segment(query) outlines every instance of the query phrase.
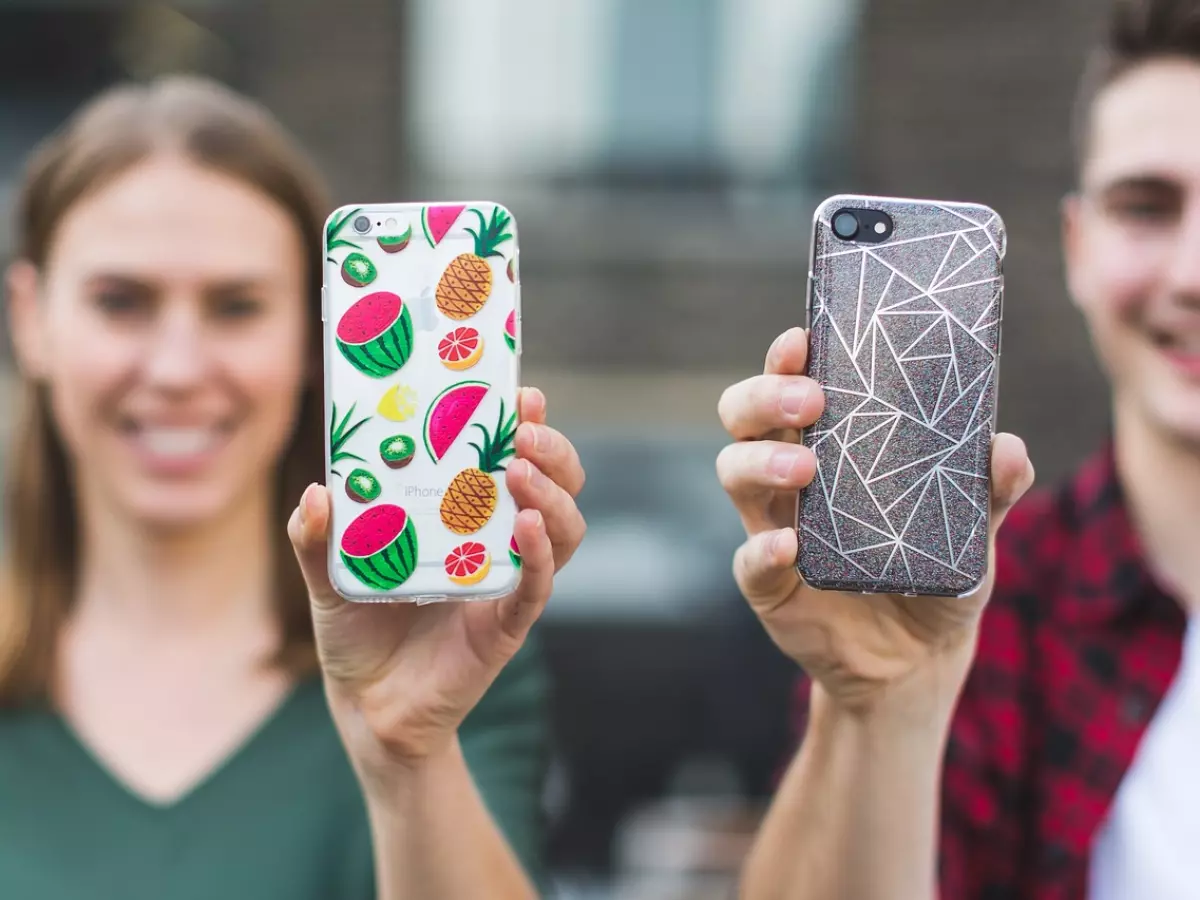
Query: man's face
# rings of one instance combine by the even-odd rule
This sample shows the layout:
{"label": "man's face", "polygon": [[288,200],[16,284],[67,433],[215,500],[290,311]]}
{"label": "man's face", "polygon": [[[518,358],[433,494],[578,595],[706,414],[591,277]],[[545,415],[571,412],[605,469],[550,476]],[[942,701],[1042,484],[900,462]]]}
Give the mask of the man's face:
{"label": "man's face", "polygon": [[1113,383],[1118,418],[1136,418],[1160,432],[1200,448],[1200,63],[1167,59],[1146,63],[1122,75],[1098,95],[1092,111],[1090,139],[1081,175],[1081,194],[1066,201],[1064,223],[1066,260],[1072,296],[1085,317],[1098,354]]}

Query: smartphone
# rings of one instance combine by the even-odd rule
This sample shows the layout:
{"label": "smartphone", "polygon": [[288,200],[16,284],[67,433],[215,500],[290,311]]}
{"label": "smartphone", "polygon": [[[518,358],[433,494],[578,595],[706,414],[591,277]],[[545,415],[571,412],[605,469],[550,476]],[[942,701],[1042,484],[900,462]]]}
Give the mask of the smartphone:
{"label": "smartphone", "polygon": [[327,484],[333,497],[328,564],[332,585],[343,599],[362,602],[425,602],[496,598],[516,588],[522,559],[512,532],[518,508],[506,487],[505,470],[514,455],[521,344],[517,225],[508,209],[495,202],[364,204],[339,208],[326,220],[323,298]]}
{"label": "smartphone", "polygon": [[810,336],[808,374],[823,387],[826,408],[818,421],[801,436],[817,459],[816,478],[798,497],[797,518],[800,546],[796,567],[804,581],[815,588],[851,592],[965,597],[979,587],[987,572],[991,441],[995,426],[1003,304],[1004,223],[994,209],[976,204],[837,194],[821,203],[814,216],[806,318]]}

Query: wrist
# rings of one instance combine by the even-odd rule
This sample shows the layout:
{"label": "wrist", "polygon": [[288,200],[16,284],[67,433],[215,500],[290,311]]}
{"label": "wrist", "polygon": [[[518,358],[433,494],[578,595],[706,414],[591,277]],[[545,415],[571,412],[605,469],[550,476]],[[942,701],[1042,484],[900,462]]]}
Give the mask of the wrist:
{"label": "wrist", "polygon": [[849,697],[830,692],[819,681],[813,680],[810,702],[810,716],[854,725],[865,730],[897,731],[915,734],[927,732],[936,737],[947,728],[974,659],[976,640],[974,631],[961,642],[942,648],[895,680],[875,685],[869,690]]}
{"label": "wrist", "polygon": [[444,744],[420,756],[395,757],[390,755],[360,754],[354,759],[354,766],[369,809],[375,814],[392,814],[407,815],[414,805],[421,805],[423,797],[429,794],[445,773],[453,771],[466,765],[456,733]]}
{"label": "wrist", "polygon": [[326,695],[331,714],[346,751],[364,789],[369,793],[377,787],[386,792],[420,778],[427,772],[461,753],[458,741],[457,729],[408,717],[398,724],[387,717],[387,727],[380,729],[380,716],[362,708],[356,697],[346,695],[327,684]]}

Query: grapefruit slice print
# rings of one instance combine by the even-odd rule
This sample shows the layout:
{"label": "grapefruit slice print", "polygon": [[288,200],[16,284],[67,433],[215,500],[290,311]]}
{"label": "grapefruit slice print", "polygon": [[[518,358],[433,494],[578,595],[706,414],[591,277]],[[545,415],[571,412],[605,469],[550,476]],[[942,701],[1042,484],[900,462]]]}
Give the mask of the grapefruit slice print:
{"label": "grapefruit slice print", "polygon": [[475,541],[468,541],[455,548],[445,559],[445,570],[449,579],[457,584],[466,586],[478,583],[489,573],[491,561],[490,555],[484,545]]}
{"label": "grapefruit slice print", "polygon": [[443,337],[438,346],[438,355],[443,365],[452,370],[461,371],[474,366],[482,356],[484,345],[483,339],[476,328],[463,326],[454,329]]}

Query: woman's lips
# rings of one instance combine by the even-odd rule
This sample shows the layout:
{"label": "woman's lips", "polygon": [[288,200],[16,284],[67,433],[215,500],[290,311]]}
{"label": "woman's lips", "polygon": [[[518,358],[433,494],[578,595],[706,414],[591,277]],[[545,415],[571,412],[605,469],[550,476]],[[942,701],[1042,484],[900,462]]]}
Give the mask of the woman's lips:
{"label": "woman's lips", "polygon": [[185,475],[194,473],[205,468],[219,452],[228,439],[230,429],[217,425],[204,426],[152,425],[131,424],[122,429],[126,441],[142,466],[156,473],[170,475]]}

